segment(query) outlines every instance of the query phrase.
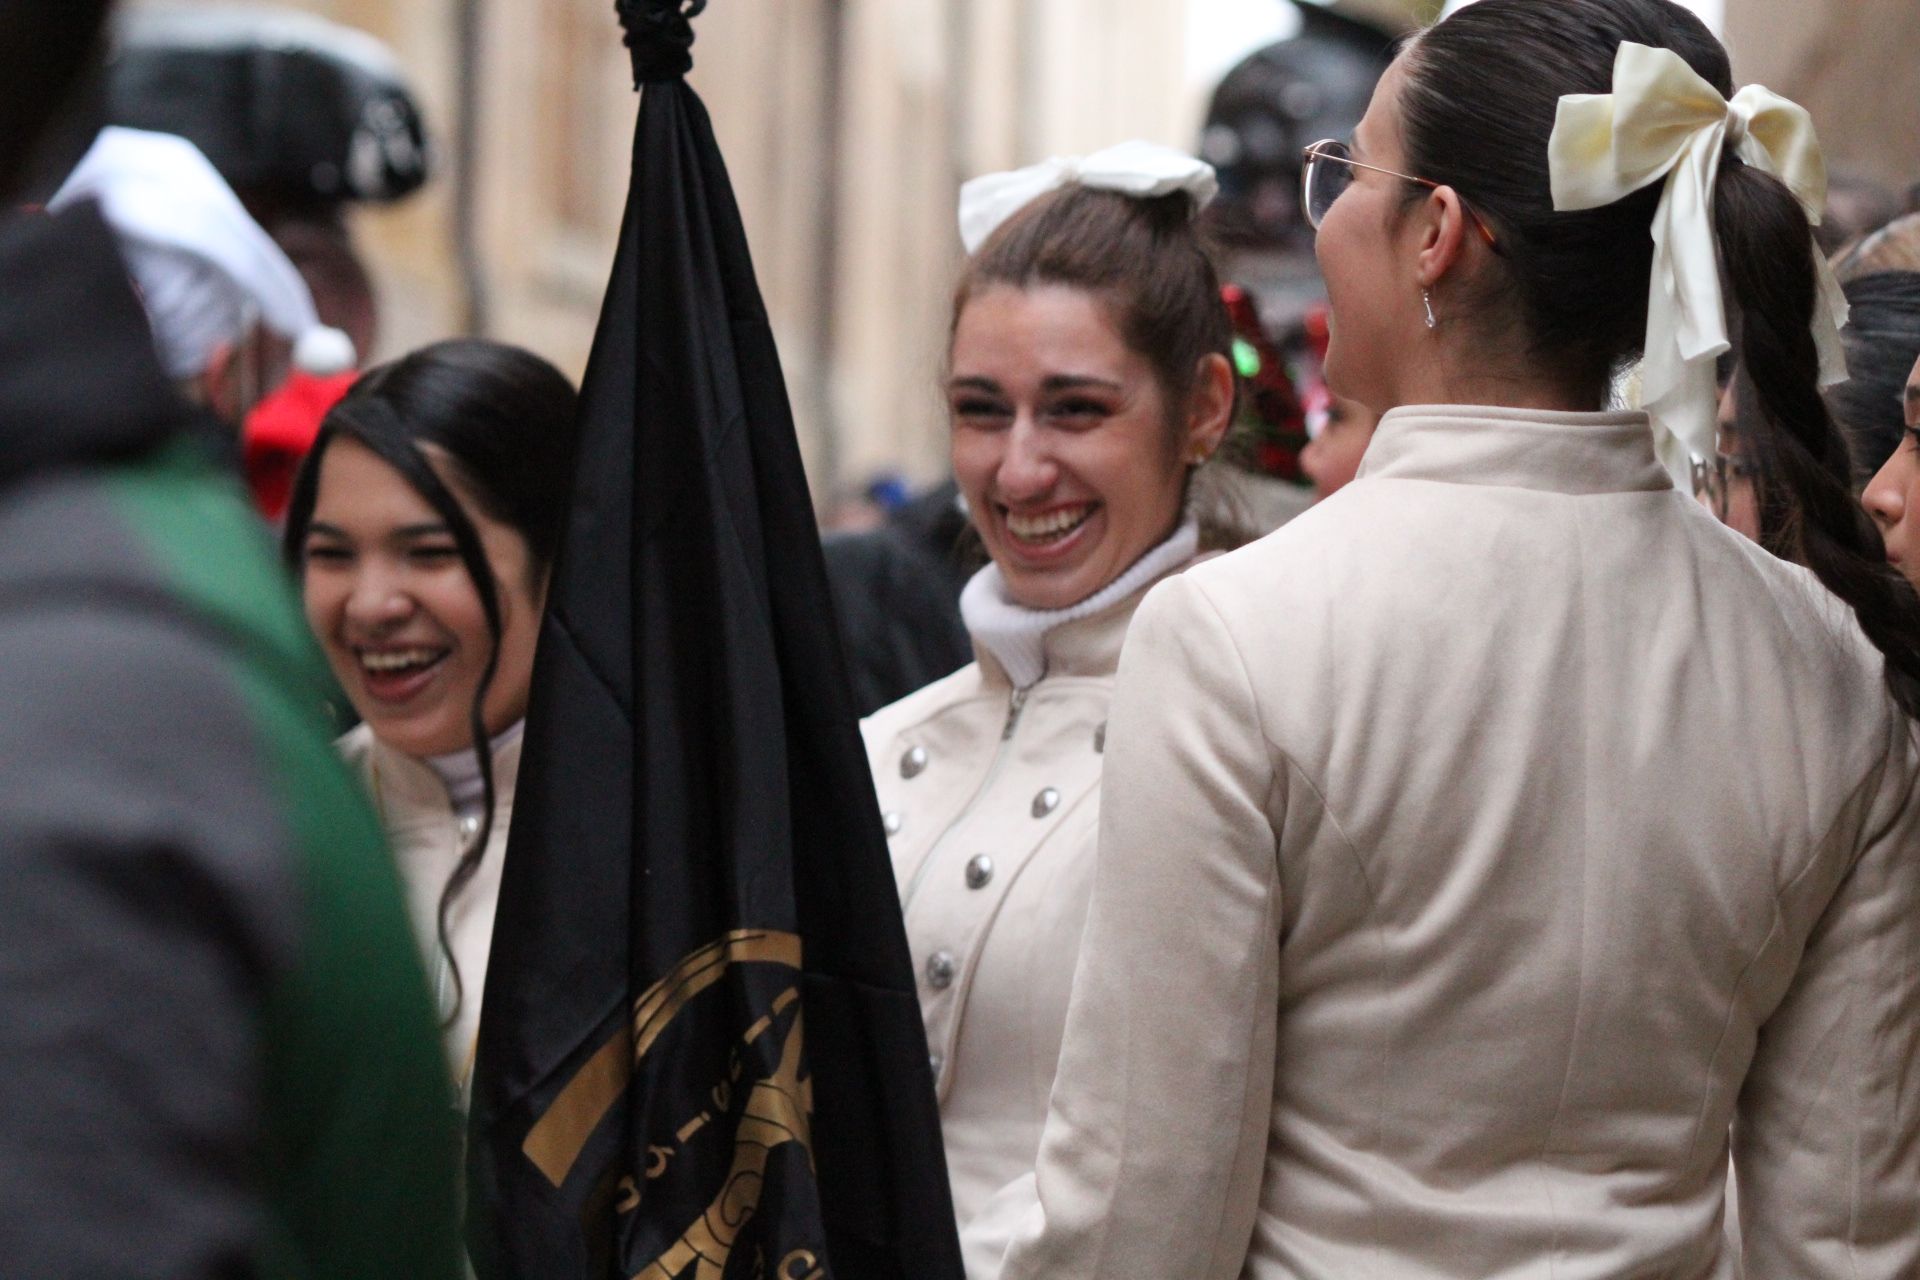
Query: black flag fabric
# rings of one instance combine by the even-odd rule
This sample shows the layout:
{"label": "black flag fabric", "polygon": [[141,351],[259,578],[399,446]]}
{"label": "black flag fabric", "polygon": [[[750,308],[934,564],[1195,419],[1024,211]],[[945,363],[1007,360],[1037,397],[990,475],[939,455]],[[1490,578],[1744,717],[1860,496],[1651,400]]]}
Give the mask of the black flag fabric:
{"label": "black flag fabric", "polygon": [[624,0],[618,8],[643,94],[621,240],[583,389],[574,499],[542,629],[484,1003],[472,1101],[472,1254],[481,1275],[519,1280],[960,1280],[960,1264],[927,1051],[894,884],[833,624],[817,534],[780,369],[731,188],[703,104],[684,82],[698,1]]}

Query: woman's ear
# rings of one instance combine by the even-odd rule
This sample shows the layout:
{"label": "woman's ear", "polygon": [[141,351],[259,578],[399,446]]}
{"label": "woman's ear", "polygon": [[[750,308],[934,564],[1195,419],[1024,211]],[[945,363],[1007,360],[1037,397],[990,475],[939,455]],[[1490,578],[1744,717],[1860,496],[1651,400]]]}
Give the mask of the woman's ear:
{"label": "woman's ear", "polygon": [[1451,187],[1443,186],[1432,190],[1422,206],[1422,217],[1419,221],[1421,239],[1417,261],[1417,282],[1422,289],[1431,289],[1454,269],[1466,251],[1471,219],[1460,197]]}
{"label": "woman's ear", "polygon": [[1184,457],[1193,462],[1205,461],[1218,450],[1231,424],[1236,390],[1233,367],[1225,357],[1217,352],[1201,357],[1191,393],[1187,420]]}

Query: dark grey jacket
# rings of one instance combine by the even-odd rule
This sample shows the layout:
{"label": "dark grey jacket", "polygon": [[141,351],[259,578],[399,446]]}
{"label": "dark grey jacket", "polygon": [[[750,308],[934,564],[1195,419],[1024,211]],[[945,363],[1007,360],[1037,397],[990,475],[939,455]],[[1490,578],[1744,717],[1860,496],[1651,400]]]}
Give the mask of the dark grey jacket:
{"label": "dark grey jacket", "polygon": [[19,216],[0,224],[0,1081],[0,1275],[12,1280],[113,1277],[455,1277],[458,1265],[448,1090],[394,875],[367,807],[333,756],[319,715],[323,674],[267,540],[195,418],[162,376],[109,234],[90,208],[55,218]]}

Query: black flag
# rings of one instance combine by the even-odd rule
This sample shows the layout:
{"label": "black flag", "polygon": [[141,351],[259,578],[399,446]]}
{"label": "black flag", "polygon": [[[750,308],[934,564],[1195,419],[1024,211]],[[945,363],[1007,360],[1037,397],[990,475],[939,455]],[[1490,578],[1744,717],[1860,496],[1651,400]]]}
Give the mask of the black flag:
{"label": "black flag", "polygon": [[523,1280],[619,1276],[663,1280],[958,1280],[961,1273],[927,1052],[884,835],[853,716],[789,404],[734,198],[703,104],[684,82],[698,1],[624,0],[618,8],[643,94],[622,236],[585,383],[574,501],[543,624],[485,998],[472,1103],[473,1250],[481,1273]]}

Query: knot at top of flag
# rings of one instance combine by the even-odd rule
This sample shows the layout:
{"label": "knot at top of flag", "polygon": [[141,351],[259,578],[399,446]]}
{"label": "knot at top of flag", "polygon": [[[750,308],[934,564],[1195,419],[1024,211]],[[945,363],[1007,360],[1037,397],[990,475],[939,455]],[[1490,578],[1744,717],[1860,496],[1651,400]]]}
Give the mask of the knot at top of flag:
{"label": "knot at top of flag", "polygon": [[707,0],[616,0],[615,6],[625,33],[624,42],[631,54],[636,86],[685,77],[692,67],[691,46],[695,38],[690,21],[705,8]]}

